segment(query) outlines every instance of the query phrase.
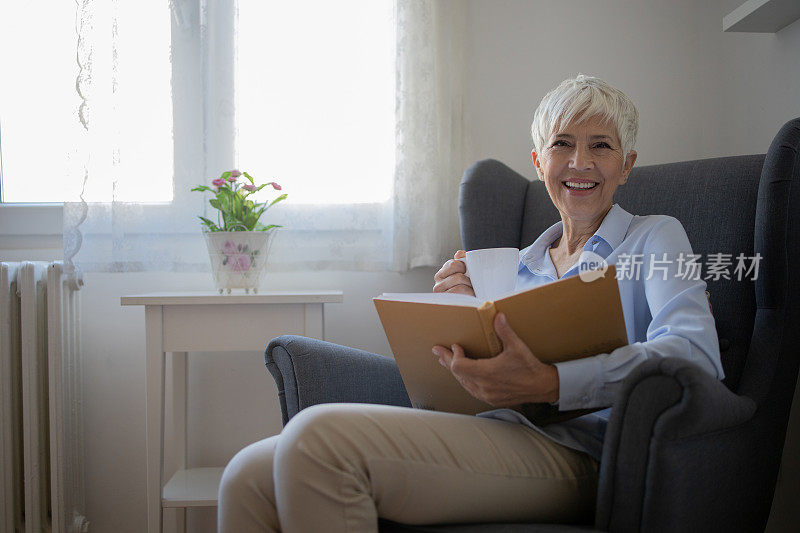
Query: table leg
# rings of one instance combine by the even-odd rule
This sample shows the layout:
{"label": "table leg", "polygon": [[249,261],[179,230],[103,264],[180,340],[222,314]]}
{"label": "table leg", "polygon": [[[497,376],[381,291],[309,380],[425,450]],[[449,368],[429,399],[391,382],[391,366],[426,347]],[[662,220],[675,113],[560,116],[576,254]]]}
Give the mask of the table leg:
{"label": "table leg", "polygon": [[163,311],[161,306],[146,306],[145,312],[146,328],[146,475],[147,527],[149,533],[160,533],[162,525],[163,454],[164,414],[164,378],[165,356],[163,349]]}
{"label": "table leg", "polygon": [[[173,413],[173,444],[177,470],[185,469],[187,465],[187,397],[188,390],[187,377],[188,365],[187,352],[172,352],[172,392],[171,390]],[[176,509],[177,515],[176,531],[180,533],[186,533],[186,508]]]}
{"label": "table leg", "polygon": [[178,508],[177,511],[177,522],[176,531],[179,533],[186,533],[187,529],[186,528],[187,522],[186,524],[187,514],[187,508]]}
{"label": "table leg", "polygon": [[307,337],[324,340],[324,328],[323,303],[306,303],[304,306],[304,326],[303,335]]}
{"label": "table leg", "polygon": [[187,508],[164,508],[163,513],[163,517],[162,528],[164,533],[186,533]]}

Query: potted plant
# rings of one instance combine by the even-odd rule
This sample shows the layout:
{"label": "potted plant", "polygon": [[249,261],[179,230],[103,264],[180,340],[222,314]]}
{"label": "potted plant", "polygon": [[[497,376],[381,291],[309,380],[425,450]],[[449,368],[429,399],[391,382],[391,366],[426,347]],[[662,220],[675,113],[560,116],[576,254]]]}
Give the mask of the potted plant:
{"label": "potted plant", "polygon": [[217,222],[200,215],[216,285],[220,293],[227,289],[228,294],[234,288],[244,288],[247,293],[251,288],[256,292],[261,275],[267,262],[268,253],[275,233],[280,226],[275,224],[265,225],[260,222],[260,218],[270,207],[286,198],[287,194],[283,193],[269,202],[260,203],[251,198],[257,192],[267,187],[280,192],[281,186],[274,181],[258,185],[248,173],[233,169],[222,173],[220,177],[213,180],[211,186],[199,185],[190,191],[212,192],[214,197],[209,200],[210,205],[217,210]]}

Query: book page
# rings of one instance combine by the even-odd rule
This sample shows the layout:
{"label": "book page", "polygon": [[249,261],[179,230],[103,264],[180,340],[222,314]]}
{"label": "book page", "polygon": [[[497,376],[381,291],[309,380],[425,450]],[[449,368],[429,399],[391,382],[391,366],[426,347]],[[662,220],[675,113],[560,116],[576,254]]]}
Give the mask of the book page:
{"label": "book page", "polygon": [[453,305],[471,307],[478,307],[481,303],[477,298],[469,295],[452,293],[384,293],[374,299],[393,301],[422,303],[446,305]]}

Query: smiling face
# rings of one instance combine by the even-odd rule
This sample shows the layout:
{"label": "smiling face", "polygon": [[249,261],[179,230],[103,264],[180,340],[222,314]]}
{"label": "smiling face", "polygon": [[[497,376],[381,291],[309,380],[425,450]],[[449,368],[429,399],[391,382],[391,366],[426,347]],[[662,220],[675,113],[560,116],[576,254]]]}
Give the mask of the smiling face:
{"label": "smiling face", "polygon": [[579,124],[574,122],[556,129],[547,140],[541,154],[531,153],[540,180],[544,181],[551,199],[564,220],[579,224],[597,224],[611,207],[614,193],[618,186],[625,183],[636,159],[636,152],[632,151],[624,158],[617,131],[613,125],[602,121],[598,118],[591,118]]}

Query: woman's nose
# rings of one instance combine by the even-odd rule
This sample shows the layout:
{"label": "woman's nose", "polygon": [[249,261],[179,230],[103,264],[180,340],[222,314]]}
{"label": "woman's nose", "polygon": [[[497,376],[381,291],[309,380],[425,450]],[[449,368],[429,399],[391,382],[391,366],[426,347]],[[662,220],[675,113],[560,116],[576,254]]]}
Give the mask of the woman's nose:
{"label": "woman's nose", "polygon": [[570,168],[573,168],[577,170],[587,170],[593,168],[593,161],[591,151],[586,147],[577,143],[571,155],[570,162]]}

